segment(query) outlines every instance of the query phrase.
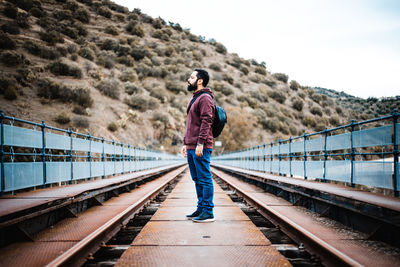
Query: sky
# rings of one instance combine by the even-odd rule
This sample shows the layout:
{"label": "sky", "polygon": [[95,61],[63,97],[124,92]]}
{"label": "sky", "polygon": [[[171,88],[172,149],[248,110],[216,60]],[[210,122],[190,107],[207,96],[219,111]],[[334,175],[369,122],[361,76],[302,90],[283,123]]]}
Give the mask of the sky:
{"label": "sky", "polygon": [[155,18],[160,16],[166,21],[178,23],[184,28],[189,28],[193,34],[205,36],[207,40],[212,38],[225,45],[229,53],[236,53],[241,57],[248,59],[254,58],[259,62],[265,61],[267,68],[271,73],[281,72],[286,73],[290,79],[298,81],[301,85],[321,87],[342,91],[358,97],[384,97],[400,95],[400,0],[229,0],[209,0],[195,1],[173,0],[115,0],[113,1],[130,9],[139,8],[143,12]]}

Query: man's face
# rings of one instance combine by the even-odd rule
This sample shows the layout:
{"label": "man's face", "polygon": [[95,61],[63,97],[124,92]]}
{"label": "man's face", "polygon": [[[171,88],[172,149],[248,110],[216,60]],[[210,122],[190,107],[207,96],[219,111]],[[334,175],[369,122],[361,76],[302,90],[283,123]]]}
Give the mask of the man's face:
{"label": "man's face", "polygon": [[198,80],[197,75],[197,71],[194,71],[191,75],[188,80],[188,84],[187,89],[189,91],[195,91],[197,88],[197,84]]}

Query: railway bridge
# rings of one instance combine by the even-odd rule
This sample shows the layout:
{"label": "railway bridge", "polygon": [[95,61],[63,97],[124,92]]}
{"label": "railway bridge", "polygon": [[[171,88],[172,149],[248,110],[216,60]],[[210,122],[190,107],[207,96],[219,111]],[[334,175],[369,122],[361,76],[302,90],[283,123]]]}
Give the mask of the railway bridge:
{"label": "railway bridge", "polygon": [[400,131],[399,114],[396,110],[392,115],[361,122],[355,122],[335,128],[214,156],[211,161],[214,184],[215,222],[199,224],[186,219],[185,215],[193,211],[197,201],[185,158],[175,155],[50,126],[0,114],[1,132],[0,156],[1,160],[0,201],[0,266],[400,266],[400,248],[399,149]]}

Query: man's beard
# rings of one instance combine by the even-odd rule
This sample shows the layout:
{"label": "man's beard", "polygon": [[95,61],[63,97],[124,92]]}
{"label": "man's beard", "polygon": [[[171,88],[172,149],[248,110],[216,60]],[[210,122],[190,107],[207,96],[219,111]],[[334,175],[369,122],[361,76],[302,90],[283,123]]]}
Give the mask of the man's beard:
{"label": "man's beard", "polygon": [[195,91],[197,88],[197,79],[194,84],[195,85],[193,85],[189,83],[187,87],[187,91]]}

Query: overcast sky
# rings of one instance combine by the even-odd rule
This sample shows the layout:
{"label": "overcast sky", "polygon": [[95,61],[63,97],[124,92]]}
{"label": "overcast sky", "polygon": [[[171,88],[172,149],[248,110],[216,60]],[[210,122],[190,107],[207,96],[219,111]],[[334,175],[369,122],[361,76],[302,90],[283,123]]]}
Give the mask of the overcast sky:
{"label": "overcast sky", "polygon": [[302,85],[317,86],[341,91],[364,98],[371,96],[379,97],[400,95],[400,0],[240,0],[209,0],[195,1],[173,0],[113,0],[117,3],[131,9],[139,8],[145,13],[153,17],[161,17],[167,21],[178,23],[184,28],[190,28],[193,34],[206,36],[206,39],[213,38],[225,45],[229,52],[233,52],[246,59],[253,58],[260,62],[265,60],[268,71],[287,73],[290,78],[298,81]]}

